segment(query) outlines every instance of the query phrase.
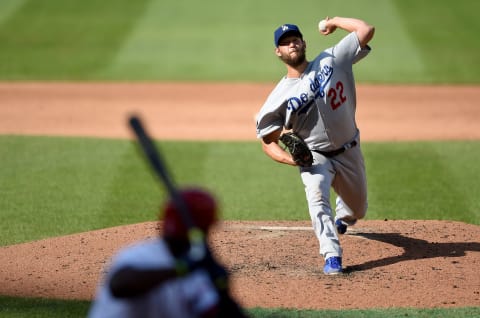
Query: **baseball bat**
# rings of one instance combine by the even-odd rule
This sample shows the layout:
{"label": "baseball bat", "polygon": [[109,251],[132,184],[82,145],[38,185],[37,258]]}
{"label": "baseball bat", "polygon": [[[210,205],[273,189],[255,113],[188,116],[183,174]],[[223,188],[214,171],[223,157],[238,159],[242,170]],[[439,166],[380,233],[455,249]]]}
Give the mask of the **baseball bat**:
{"label": "baseball bat", "polygon": [[187,229],[190,245],[189,255],[193,261],[200,261],[206,255],[206,244],[203,232],[196,226],[191,217],[191,214],[186,203],[180,194],[173,180],[168,171],[166,164],[157,148],[155,146],[153,140],[146,131],[142,122],[137,116],[134,115],[129,118],[129,123],[147,159],[156,175],[165,186],[174,205],[176,206],[181,219]]}

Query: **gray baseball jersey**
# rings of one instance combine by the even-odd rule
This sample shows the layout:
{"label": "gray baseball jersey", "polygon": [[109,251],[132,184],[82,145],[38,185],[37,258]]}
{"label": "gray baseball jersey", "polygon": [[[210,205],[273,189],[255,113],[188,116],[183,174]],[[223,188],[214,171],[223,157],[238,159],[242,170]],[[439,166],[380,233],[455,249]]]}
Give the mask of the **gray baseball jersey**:
{"label": "gray baseball jersey", "polygon": [[305,140],[311,149],[327,151],[337,149],[356,138],[358,134],[357,126],[355,121],[356,99],[354,79],[352,65],[367,55],[370,51],[369,47],[361,49],[356,32],[351,32],[336,45],[321,52],[308,66],[301,78],[283,78],[268,97],[257,116],[257,137],[261,138],[282,127],[288,130],[292,130]]}

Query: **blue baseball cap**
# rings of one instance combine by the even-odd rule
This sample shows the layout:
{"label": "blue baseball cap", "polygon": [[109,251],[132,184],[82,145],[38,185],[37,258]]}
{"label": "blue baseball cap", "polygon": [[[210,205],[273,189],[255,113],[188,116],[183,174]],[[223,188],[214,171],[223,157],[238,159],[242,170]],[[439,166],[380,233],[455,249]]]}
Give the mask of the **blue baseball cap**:
{"label": "blue baseball cap", "polygon": [[275,30],[274,35],[274,43],[276,47],[278,47],[280,39],[288,33],[292,33],[292,35],[298,35],[299,37],[303,39],[303,36],[299,29],[297,25],[291,24],[283,24]]}

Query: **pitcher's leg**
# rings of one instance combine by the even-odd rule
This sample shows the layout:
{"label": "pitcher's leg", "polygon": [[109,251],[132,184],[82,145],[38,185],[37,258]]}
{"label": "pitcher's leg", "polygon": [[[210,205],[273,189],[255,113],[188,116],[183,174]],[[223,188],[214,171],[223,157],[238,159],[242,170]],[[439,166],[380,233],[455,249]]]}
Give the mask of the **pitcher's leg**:
{"label": "pitcher's leg", "polygon": [[340,219],[348,225],[353,225],[359,219],[363,218],[366,214],[368,205],[367,196],[367,184],[365,168],[363,157],[360,148],[355,147],[342,154],[335,163],[337,173],[333,185],[335,192],[338,194],[336,202],[336,215],[335,220]]}
{"label": "pitcher's leg", "polygon": [[301,176],[304,184],[308,206],[313,228],[320,245],[320,254],[326,259],[333,256],[342,256],[342,251],[337,233],[335,229],[330,200],[330,188],[334,175],[334,171],[332,166],[328,160],[323,159],[321,163],[308,168],[302,168]]}
{"label": "pitcher's leg", "polygon": [[335,220],[341,219],[346,225],[351,226],[355,224],[357,220],[363,218],[364,214],[355,213],[352,209],[350,209],[348,205],[344,202],[342,198],[338,195],[336,199],[336,207]]}
{"label": "pitcher's leg", "polygon": [[343,251],[341,247],[337,232],[334,225],[333,217],[326,213],[319,213],[312,219],[312,223],[315,234],[319,242],[319,253],[325,260],[329,258],[334,256],[341,257]]}

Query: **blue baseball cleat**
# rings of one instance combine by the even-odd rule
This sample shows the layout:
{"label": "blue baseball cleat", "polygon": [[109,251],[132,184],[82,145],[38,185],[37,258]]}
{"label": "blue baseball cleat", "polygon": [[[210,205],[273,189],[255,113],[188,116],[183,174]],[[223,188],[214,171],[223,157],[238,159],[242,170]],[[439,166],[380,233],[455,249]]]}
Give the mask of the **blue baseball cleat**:
{"label": "blue baseball cleat", "polygon": [[342,258],[340,257],[329,257],[325,262],[324,268],[323,270],[325,275],[333,275],[342,273]]}
{"label": "blue baseball cleat", "polygon": [[340,219],[337,219],[335,222],[335,226],[337,230],[338,234],[345,234],[347,230],[348,225]]}

